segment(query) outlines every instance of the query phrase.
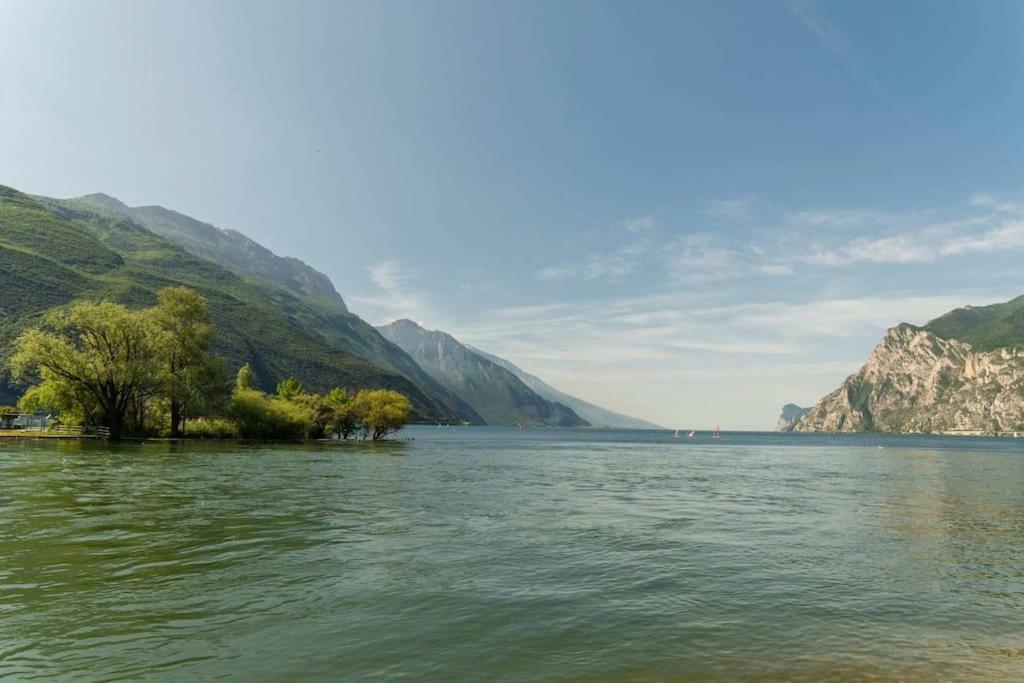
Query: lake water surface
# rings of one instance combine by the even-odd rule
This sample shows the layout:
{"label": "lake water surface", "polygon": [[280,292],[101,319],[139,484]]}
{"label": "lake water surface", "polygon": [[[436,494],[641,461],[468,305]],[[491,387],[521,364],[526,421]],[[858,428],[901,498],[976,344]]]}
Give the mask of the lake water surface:
{"label": "lake water surface", "polygon": [[696,680],[1021,680],[1024,676],[1024,439],[735,434],[674,440],[669,432],[409,428],[410,444],[324,446],[0,443],[0,680],[180,680],[303,681],[353,679],[545,681]]}

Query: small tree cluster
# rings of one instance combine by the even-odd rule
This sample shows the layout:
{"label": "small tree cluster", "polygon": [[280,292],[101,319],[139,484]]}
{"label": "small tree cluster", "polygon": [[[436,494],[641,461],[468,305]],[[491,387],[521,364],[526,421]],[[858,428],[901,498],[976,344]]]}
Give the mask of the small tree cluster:
{"label": "small tree cluster", "polygon": [[246,365],[239,370],[235,389],[229,402],[227,412],[241,437],[267,439],[302,439],[321,438],[330,433],[344,440],[355,434],[378,441],[408,423],[411,411],[408,399],[400,393],[387,390],[363,390],[351,395],[343,388],[335,388],[323,396],[305,391],[300,382],[292,376],[280,382],[273,396],[254,389],[252,368]]}
{"label": "small tree cluster", "polygon": [[[16,340],[10,364],[13,375],[29,385],[18,406],[27,413],[40,407],[59,411],[64,422],[107,427],[111,439],[120,439],[123,434],[167,433],[174,438],[182,433],[267,439],[311,439],[333,434],[345,439],[356,433],[377,440],[400,428],[410,419],[409,400],[396,392],[384,390],[360,391],[352,395],[340,387],[323,396],[306,391],[294,376],[281,380],[273,396],[256,389],[254,372],[247,363],[239,370],[231,397],[222,360],[208,351],[214,335],[205,299],[191,289],[176,287],[160,290],[154,307],[135,311],[111,302],[82,302],[47,316],[38,328],[27,330]],[[196,421],[195,430],[185,430],[188,419]]]}

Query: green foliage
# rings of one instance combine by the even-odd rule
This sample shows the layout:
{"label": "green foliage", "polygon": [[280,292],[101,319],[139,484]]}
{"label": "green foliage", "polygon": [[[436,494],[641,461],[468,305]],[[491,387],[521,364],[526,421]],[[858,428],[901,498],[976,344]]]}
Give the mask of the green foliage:
{"label": "green foliage", "polygon": [[410,405],[408,399],[398,392],[387,390],[362,390],[352,399],[353,409],[358,416],[360,426],[364,433],[370,435],[374,441],[380,440],[389,433],[399,430],[408,422],[410,415]]}
{"label": "green foliage", "polygon": [[232,439],[240,437],[236,424],[231,419],[208,417],[201,417],[187,421],[183,433],[186,438],[213,439]]}
{"label": "green foliage", "polygon": [[120,438],[133,402],[150,394],[158,380],[160,369],[158,347],[167,340],[162,335],[156,334],[146,315],[109,302],[91,303],[86,302],[47,316],[42,326],[25,331],[16,341],[10,364],[14,376],[23,378],[36,376],[51,395],[77,407],[88,421],[95,421],[108,427],[113,439]]}
{"label": "green foliage", "polygon": [[312,438],[316,431],[316,422],[315,415],[308,407],[298,403],[270,396],[253,389],[241,389],[235,391],[228,404],[227,414],[236,426],[238,434],[243,438],[277,440],[291,440]]}
{"label": "green foliage", "polygon": [[346,439],[358,429],[360,418],[358,412],[359,406],[355,404],[344,388],[334,388],[325,396],[324,401],[330,412],[330,416],[326,428],[340,439]]}
{"label": "green foliage", "polygon": [[181,287],[169,287],[158,291],[158,305],[148,311],[150,318],[164,341],[158,348],[161,367],[160,392],[167,402],[171,437],[178,436],[183,422],[187,416],[208,410],[226,396],[223,363],[208,352],[213,333],[205,299],[193,290]]}
{"label": "green foliage", "polygon": [[236,391],[246,390],[254,388],[254,373],[250,364],[246,362],[239,370],[236,377],[235,387]]}
{"label": "green foliage", "polygon": [[276,391],[278,397],[287,400],[291,400],[303,393],[303,388],[300,382],[294,376],[290,376],[277,384]]}
{"label": "green foliage", "polygon": [[950,312],[928,323],[924,328],[940,337],[955,339],[969,343],[977,350],[986,351],[1006,347],[1024,347],[1024,295],[1007,302],[985,306],[960,308]]}

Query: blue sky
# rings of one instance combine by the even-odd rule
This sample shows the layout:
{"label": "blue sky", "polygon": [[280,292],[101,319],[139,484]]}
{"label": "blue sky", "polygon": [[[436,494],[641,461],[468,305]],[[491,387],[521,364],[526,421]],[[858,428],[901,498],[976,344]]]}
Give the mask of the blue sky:
{"label": "blue sky", "polygon": [[1023,293],[1024,199],[1022,184],[1024,5],[1011,2],[325,2],[0,2],[0,183],[59,197],[103,190],[131,204],[160,204],[247,234],[280,253],[300,257],[329,275],[355,312],[375,323],[406,316],[508,358],[563,389],[610,407],[672,426],[770,428],[783,402],[812,403],[859,366],[887,327],[904,320],[919,323],[958,305],[998,301]]}

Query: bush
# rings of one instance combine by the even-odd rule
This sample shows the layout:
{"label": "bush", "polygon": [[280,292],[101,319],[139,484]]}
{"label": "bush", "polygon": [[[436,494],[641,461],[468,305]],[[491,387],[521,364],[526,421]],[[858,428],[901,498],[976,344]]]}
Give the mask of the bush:
{"label": "bush", "polygon": [[312,410],[305,406],[282,399],[272,398],[261,392],[251,389],[237,389],[228,404],[228,416],[237,429],[238,435],[243,438],[288,440],[312,438],[316,430],[316,420]]}
{"label": "bush", "polygon": [[222,418],[210,418],[202,417],[186,421],[183,435],[187,438],[212,439],[230,439],[239,437],[238,427],[230,420]]}

